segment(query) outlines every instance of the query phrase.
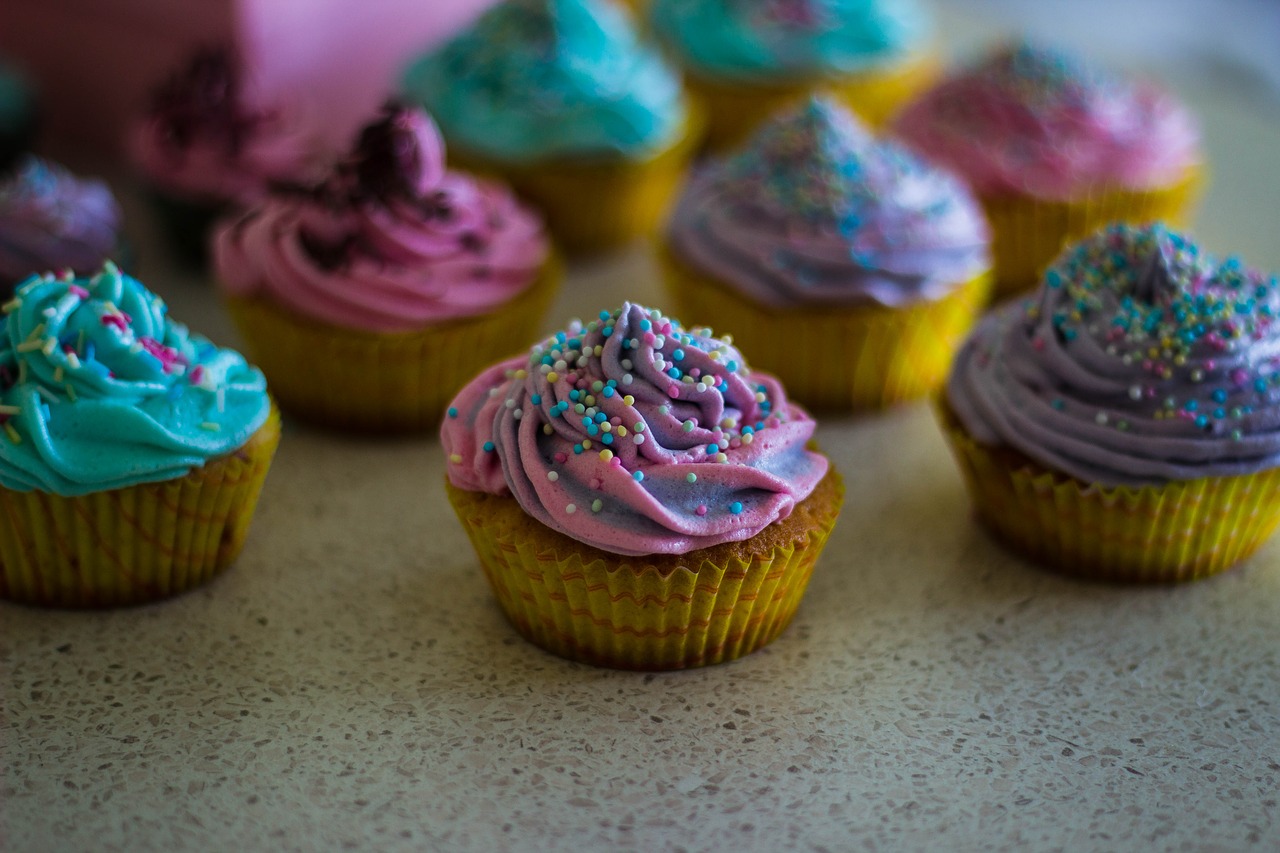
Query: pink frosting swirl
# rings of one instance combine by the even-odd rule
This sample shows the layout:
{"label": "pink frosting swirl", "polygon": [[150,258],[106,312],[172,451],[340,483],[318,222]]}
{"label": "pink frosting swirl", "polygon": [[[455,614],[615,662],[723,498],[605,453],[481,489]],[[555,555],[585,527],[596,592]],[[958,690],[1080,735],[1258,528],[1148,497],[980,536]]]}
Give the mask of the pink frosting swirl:
{"label": "pink frosting swirl", "polygon": [[503,188],[445,168],[444,145],[434,124],[421,110],[391,108],[362,131],[352,156],[341,162],[327,182],[311,191],[278,191],[254,209],[220,227],[214,239],[214,264],[226,292],[240,297],[263,296],[297,313],[332,325],[378,332],[393,332],[483,313],[509,300],[533,283],[548,256],[549,246],[541,221]]}
{"label": "pink frosting swirl", "polygon": [[132,159],[153,185],[167,193],[216,205],[229,204],[244,206],[263,198],[272,184],[302,182],[314,176],[319,150],[313,130],[307,127],[297,108],[252,105],[246,94],[238,65],[226,50],[214,50],[199,53],[186,69],[166,82],[155,94],[151,108],[132,131],[129,141]]}
{"label": "pink frosting swirl", "polygon": [[594,547],[622,555],[677,554],[749,538],[791,513],[828,471],[826,458],[807,449],[816,424],[801,408],[789,402],[776,379],[749,370],[736,349],[702,329],[682,330],[679,322],[637,305],[626,304],[583,327],[576,322],[521,357],[491,367],[458,394],[441,429],[450,481],[460,489],[512,495],[529,515],[551,528]]}
{"label": "pink frosting swirl", "polygon": [[1128,82],[1059,52],[1021,44],[996,53],[983,62],[940,83],[901,112],[894,128],[898,135],[929,158],[960,173],[979,194],[990,197],[1010,193],[1023,193],[1048,198],[1068,198],[1091,188],[1113,186],[1139,189],[1175,183],[1200,158],[1198,129],[1190,113],[1171,96],[1152,85]]}

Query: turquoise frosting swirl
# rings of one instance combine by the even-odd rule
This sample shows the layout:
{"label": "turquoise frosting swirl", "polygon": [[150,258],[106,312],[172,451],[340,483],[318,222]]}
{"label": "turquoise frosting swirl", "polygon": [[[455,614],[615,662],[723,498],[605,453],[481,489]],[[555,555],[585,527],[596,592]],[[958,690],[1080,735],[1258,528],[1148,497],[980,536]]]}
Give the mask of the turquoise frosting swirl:
{"label": "turquoise frosting swirl", "polygon": [[7,305],[0,340],[0,485],[15,491],[36,490],[72,496],[177,478],[210,459],[237,450],[267,419],[270,408],[264,376],[234,351],[221,349],[168,318],[164,302],[109,262],[91,278],[34,276],[22,284]]}
{"label": "turquoise frosting swirl", "polygon": [[451,145],[505,162],[523,163],[567,155],[644,159],[671,145],[680,134],[687,114],[679,78],[655,48],[641,43],[627,14],[607,0],[509,0],[488,11],[469,30],[412,64],[402,78],[406,97],[430,111]]}
{"label": "turquoise frosting swirl", "polygon": [[929,21],[924,9],[914,0],[654,0],[651,13],[654,29],[682,58],[689,67],[710,77],[755,82],[785,81],[857,72],[894,62],[920,47],[929,35]]}

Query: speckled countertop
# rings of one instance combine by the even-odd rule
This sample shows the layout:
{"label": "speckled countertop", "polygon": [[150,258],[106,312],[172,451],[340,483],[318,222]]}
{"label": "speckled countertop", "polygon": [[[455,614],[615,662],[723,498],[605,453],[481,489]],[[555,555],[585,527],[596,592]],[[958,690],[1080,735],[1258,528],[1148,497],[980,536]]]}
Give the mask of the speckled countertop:
{"label": "speckled countertop", "polygon": [[[730,665],[676,674],[616,673],[564,662],[526,644],[505,624],[441,492],[442,454],[433,439],[380,442],[325,433],[289,423],[246,550],[235,569],[205,588],[163,604],[114,612],[66,613],[0,605],[0,847],[15,850],[422,850],[1275,849],[1280,846],[1280,541],[1216,580],[1176,588],[1118,589],[1058,579],[1006,554],[973,525],[958,476],[925,405],[874,417],[824,422],[818,436],[850,484],[846,507],[794,624],[772,647]],[[1190,81],[1181,90],[1204,114],[1214,179],[1196,232],[1211,247],[1280,270],[1274,211],[1280,196],[1280,120]],[[657,299],[651,259],[641,249],[575,270],[547,326],[630,298]],[[228,343],[235,339],[206,282],[172,273],[143,233],[143,277],[167,297],[176,316]],[[146,219],[125,187],[135,224]]]}

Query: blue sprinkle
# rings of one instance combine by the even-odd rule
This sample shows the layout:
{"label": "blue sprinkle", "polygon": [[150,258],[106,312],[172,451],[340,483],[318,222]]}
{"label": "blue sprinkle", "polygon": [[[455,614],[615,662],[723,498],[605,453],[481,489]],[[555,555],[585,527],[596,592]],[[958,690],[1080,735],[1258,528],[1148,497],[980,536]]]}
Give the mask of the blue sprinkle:
{"label": "blue sprinkle", "polygon": [[614,328],[613,326],[606,326],[602,328],[601,333],[603,337],[608,338],[613,334]]}
{"label": "blue sprinkle", "polygon": [[606,398],[610,398],[614,396],[615,392],[613,387],[606,386],[602,391],[603,396]]}
{"label": "blue sprinkle", "polygon": [[582,454],[584,449],[581,443],[579,443],[574,445],[574,453],[578,455]]}
{"label": "blue sprinkle", "polygon": [[493,452],[495,449],[495,444],[491,441],[486,441],[483,446],[483,450],[486,452]]}
{"label": "blue sprinkle", "polygon": [[644,480],[644,475],[643,471],[636,470],[638,471],[633,472],[632,476],[635,481],[640,482]]}
{"label": "blue sprinkle", "polygon": [[583,426],[590,427],[593,423],[592,418],[588,416],[584,416],[582,419]]}
{"label": "blue sprinkle", "polygon": [[607,414],[603,412],[597,412],[594,417],[595,423],[601,423],[605,422],[608,418]]}
{"label": "blue sprinkle", "polygon": [[716,389],[721,393],[727,393],[729,389],[728,383],[722,381],[720,385]]}
{"label": "blue sprinkle", "polygon": [[[535,393],[531,395],[530,400],[533,405],[540,405],[541,401],[541,396]],[[452,410],[450,411],[456,414],[456,410]]]}
{"label": "blue sprinkle", "polygon": [[1196,411],[1198,408],[1198,402],[1195,400],[1188,400],[1184,406],[1185,410],[1190,411]]}
{"label": "blue sprinkle", "polygon": [[729,360],[726,365],[729,372],[737,372],[738,368],[738,363],[734,360]]}
{"label": "blue sprinkle", "polygon": [[1254,389],[1259,393],[1264,393],[1267,389],[1267,384],[1265,379],[1260,378],[1255,380],[1254,385]]}
{"label": "blue sprinkle", "polygon": [[1213,401],[1220,403],[1225,402],[1227,398],[1227,392],[1223,389],[1216,389],[1212,394]]}
{"label": "blue sprinkle", "polygon": [[685,356],[684,350],[678,348],[672,353],[672,357],[674,361],[682,361]]}
{"label": "blue sprinkle", "polygon": [[451,407],[447,410],[447,414],[449,418],[457,418],[459,413],[456,407]]}
{"label": "blue sprinkle", "polygon": [[1201,427],[1205,427],[1208,423],[1208,419],[1205,415],[1200,415],[1195,418],[1195,422],[1196,426]]}
{"label": "blue sprinkle", "polygon": [[598,426],[593,423],[587,427],[588,434],[592,436],[596,436],[600,431]]}
{"label": "blue sprinkle", "polygon": [[680,369],[673,367],[667,371],[667,375],[674,379],[679,379],[681,375]]}
{"label": "blue sprinkle", "polygon": [[732,514],[736,515],[740,514],[743,510],[743,506],[741,502],[735,501],[729,505],[729,510]]}
{"label": "blue sprinkle", "polygon": [[612,433],[605,433],[601,438],[602,443],[606,445],[611,445],[614,441],[614,437]]}
{"label": "blue sprinkle", "polygon": [[1226,415],[1225,408],[1217,407],[1213,412],[1213,416],[1218,419],[1223,419]]}
{"label": "blue sprinkle", "polygon": [[640,321],[640,327],[642,331],[650,331],[652,327],[652,323],[649,319],[645,318]]}
{"label": "blue sprinkle", "polygon": [[712,455],[720,452],[720,446],[716,443],[712,443],[707,446],[707,451],[708,455]]}
{"label": "blue sprinkle", "polygon": [[609,320],[611,316],[609,312],[605,310],[601,310],[598,316],[600,320],[605,321]]}
{"label": "blue sprinkle", "polygon": [[741,428],[741,434],[746,435],[754,433],[755,429],[748,425]]}
{"label": "blue sprinkle", "polygon": [[611,379],[606,382],[607,387],[613,388],[617,388],[617,380]]}
{"label": "blue sprinkle", "polygon": [[570,400],[577,401],[580,397],[580,392],[575,389],[570,391],[568,396]]}
{"label": "blue sprinkle", "polygon": [[184,394],[184,383],[175,383],[170,388],[166,395],[169,401],[176,401]]}

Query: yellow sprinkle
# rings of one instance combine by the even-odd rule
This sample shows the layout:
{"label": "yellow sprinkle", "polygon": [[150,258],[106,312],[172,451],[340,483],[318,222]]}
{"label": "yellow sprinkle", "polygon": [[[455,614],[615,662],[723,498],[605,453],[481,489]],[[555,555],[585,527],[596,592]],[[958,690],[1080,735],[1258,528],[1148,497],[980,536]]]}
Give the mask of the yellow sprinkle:
{"label": "yellow sprinkle", "polygon": [[515,379],[524,380],[527,376],[527,371],[522,368],[516,370],[514,374]]}
{"label": "yellow sprinkle", "polygon": [[627,437],[628,432],[625,426],[617,426],[617,433],[619,437]]}
{"label": "yellow sprinkle", "polygon": [[11,423],[4,424],[4,428],[10,440],[13,444],[20,444],[22,440],[19,434]]}
{"label": "yellow sprinkle", "polygon": [[213,432],[216,432],[220,431],[220,425],[214,422],[204,422],[200,425],[202,429]]}
{"label": "yellow sprinkle", "polygon": [[596,398],[592,395],[587,395],[583,401],[586,406],[590,407],[596,405]]}
{"label": "yellow sprinkle", "polygon": [[25,353],[40,350],[44,346],[44,342],[40,340],[28,340],[19,344],[15,347],[15,351],[19,353]]}
{"label": "yellow sprinkle", "polygon": [[0,405],[0,415],[13,416],[21,413],[21,407],[9,405]]}
{"label": "yellow sprinkle", "polygon": [[626,395],[622,398],[625,405],[630,406],[634,405],[634,397],[631,395]]}
{"label": "yellow sprinkle", "polygon": [[548,381],[553,383],[557,381],[559,377],[555,371],[551,371],[546,374]]}
{"label": "yellow sprinkle", "polygon": [[41,348],[42,351],[45,356],[51,356],[56,348],[58,343],[57,339],[51,336],[46,340]]}
{"label": "yellow sprinkle", "polygon": [[584,439],[582,443],[584,450],[592,449],[592,442],[588,439]]}
{"label": "yellow sprinkle", "polygon": [[600,423],[600,429],[606,433],[611,432],[613,428],[611,423],[607,422]]}
{"label": "yellow sprinkle", "polygon": [[62,383],[64,378],[64,369],[60,366],[55,369],[54,374],[54,381],[58,383]]}
{"label": "yellow sprinkle", "polygon": [[753,434],[748,433],[742,435],[740,439],[742,444],[747,445],[751,444],[753,441]]}
{"label": "yellow sprinkle", "polygon": [[77,399],[77,395],[72,385],[69,383],[64,386],[69,400],[74,403]]}
{"label": "yellow sprinkle", "polygon": [[74,352],[68,352],[66,355],[66,359],[69,366],[73,369],[79,369],[81,365],[78,355]]}
{"label": "yellow sprinkle", "polygon": [[460,454],[455,454],[449,455],[449,460],[451,463],[458,464],[462,462],[462,458]]}
{"label": "yellow sprinkle", "polygon": [[45,325],[42,321],[31,331],[26,340],[30,341],[42,338],[45,329]]}
{"label": "yellow sprinkle", "polygon": [[718,351],[712,351],[708,353],[711,360],[716,361],[720,360],[720,355]]}
{"label": "yellow sprinkle", "polygon": [[553,429],[550,424],[543,424],[542,430],[545,435],[549,435],[553,434]]}
{"label": "yellow sprinkle", "polygon": [[610,461],[613,457],[613,452],[607,448],[600,451],[599,456],[602,461]]}
{"label": "yellow sprinkle", "polygon": [[22,306],[22,300],[16,297],[2,306],[3,313],[8,314]]}

